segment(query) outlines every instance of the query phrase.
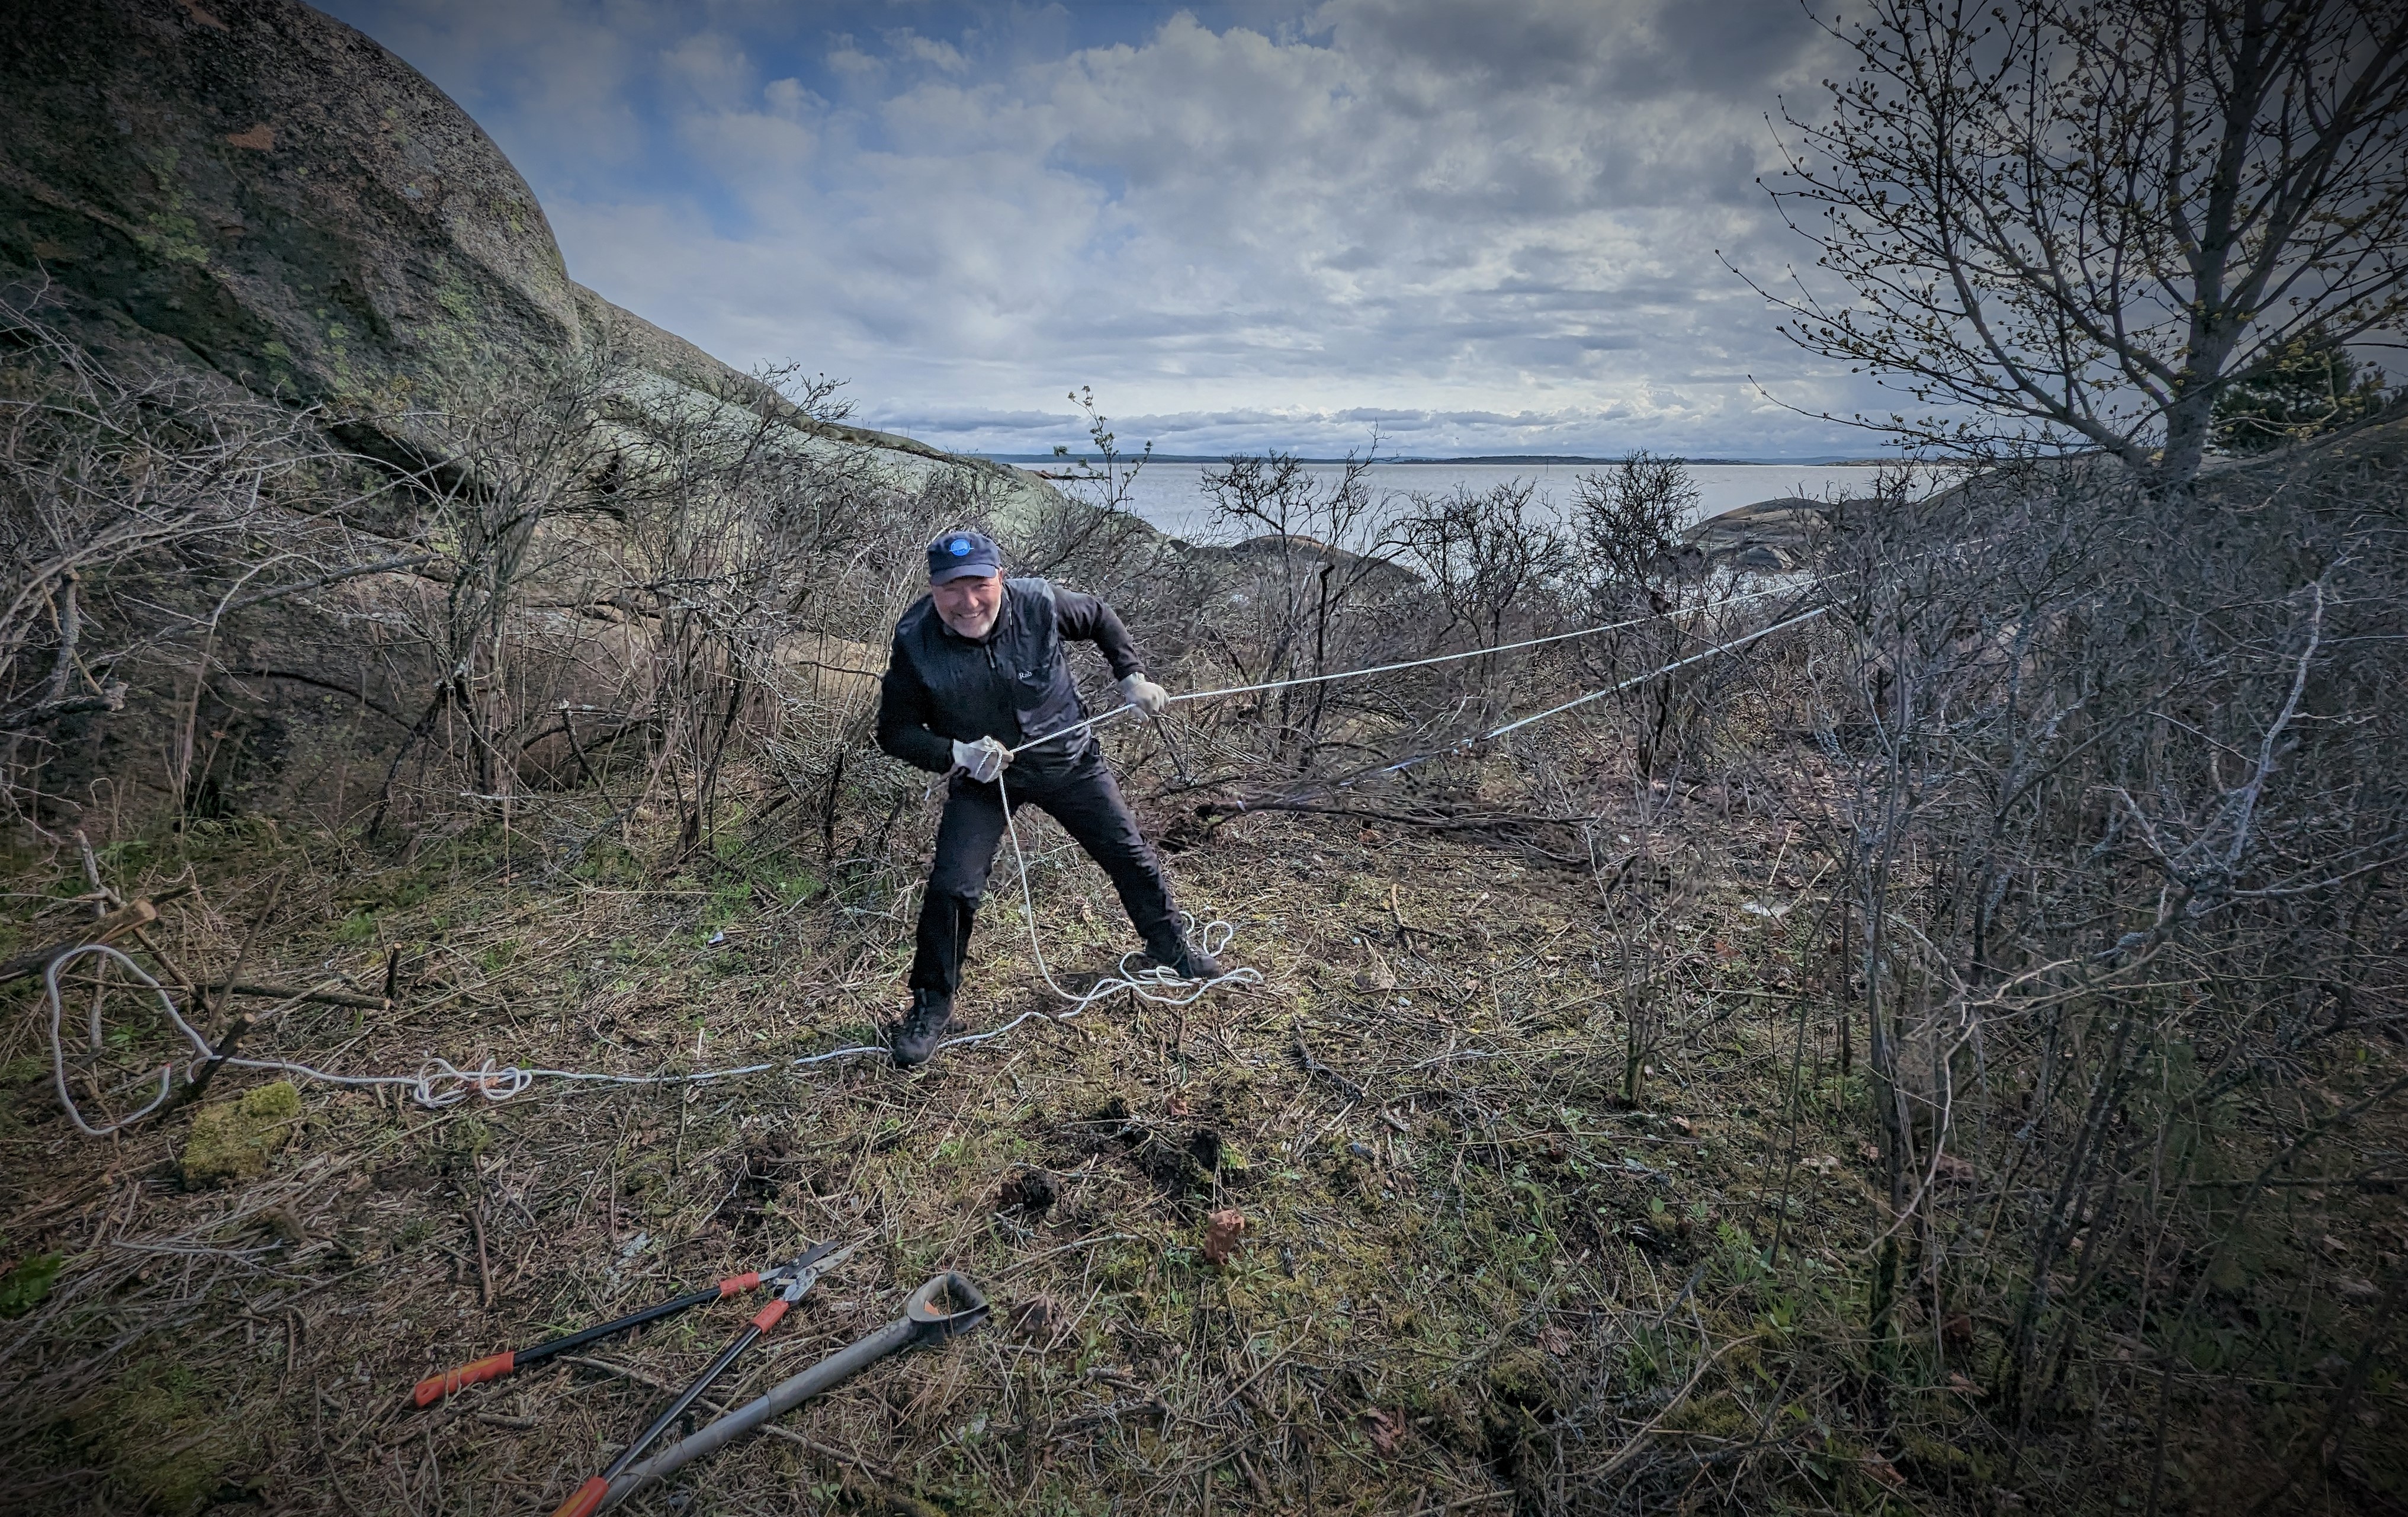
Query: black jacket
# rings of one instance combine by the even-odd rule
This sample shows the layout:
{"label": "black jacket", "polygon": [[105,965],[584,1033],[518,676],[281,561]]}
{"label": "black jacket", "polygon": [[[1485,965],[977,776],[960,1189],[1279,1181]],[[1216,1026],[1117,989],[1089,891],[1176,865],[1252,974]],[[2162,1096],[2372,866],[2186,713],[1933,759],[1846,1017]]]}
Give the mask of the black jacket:
{"label": "black jacket", "polygon": [[[1073,725],[1085,717],[1062,646],[1063,638],[1095,641],[1117,680],[1143,669],[1126,629],[1114,611],[1097,597],[1055,586],[1043,578],[1006,580],[1005,597],[995,626],[983,640],[966,639],[946,627],[928,596],[919,598],[898,622],[884,681],[876,737],[884,751],[923,769],[940,774],[953,767],[952,743],[994,737],[1009,747]],[[1082,756],[1093,742],[1083,732],[1024,754],[1016,763],[1052,770]]]}

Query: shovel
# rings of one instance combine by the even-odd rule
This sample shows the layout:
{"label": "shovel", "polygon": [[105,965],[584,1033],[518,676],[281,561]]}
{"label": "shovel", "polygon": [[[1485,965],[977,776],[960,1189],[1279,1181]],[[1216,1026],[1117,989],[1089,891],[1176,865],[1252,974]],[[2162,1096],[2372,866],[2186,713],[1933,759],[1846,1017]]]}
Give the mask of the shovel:
{"label": "shovel", "polygon": [[783,1381],[755,1400],[713,1422],[617,1477],[596,1510],[609,1510],[637,1491],[758,1427],[895,1352],[924,1343],[937,1343],[979,1325],[988,1316],[988,1302],[970,1280],[950,1271],[924,1283],[907,1300],[904,1316]]}

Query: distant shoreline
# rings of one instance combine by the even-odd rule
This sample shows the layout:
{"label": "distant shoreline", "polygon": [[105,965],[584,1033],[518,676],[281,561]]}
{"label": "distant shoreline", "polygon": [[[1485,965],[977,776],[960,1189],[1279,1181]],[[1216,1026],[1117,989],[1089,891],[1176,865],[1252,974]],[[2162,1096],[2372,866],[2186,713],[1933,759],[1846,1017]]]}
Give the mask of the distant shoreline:
{"label": "distant shoreline", "polygon": [[[1623,461],[1619,458],[1575,455],[1533,454],[1529,455],[1469,455],[1458,457],[1396,457],[1372,460],[1377,465],[1481,465],[1612,466]],[[1880,467],[1899,465],[1901,459],[1817,455],[1791,458],[1679,457],[1665,461],[1704,466]],[[1054,465],[1068,467],[1096,465],[1100,461],[1091,456],[1046,454],[972,454],[963,455],[1017,466]],[[1230,456],[1156,453],[1143,460],[1154,464],[1226,464]],[[1341,465],[1350,461],[1343,457],[1299,457],[1297,462],[1313,465]],[[1120,454],[1116,462],[1124,467],[1139,462],[1139,454]]]}

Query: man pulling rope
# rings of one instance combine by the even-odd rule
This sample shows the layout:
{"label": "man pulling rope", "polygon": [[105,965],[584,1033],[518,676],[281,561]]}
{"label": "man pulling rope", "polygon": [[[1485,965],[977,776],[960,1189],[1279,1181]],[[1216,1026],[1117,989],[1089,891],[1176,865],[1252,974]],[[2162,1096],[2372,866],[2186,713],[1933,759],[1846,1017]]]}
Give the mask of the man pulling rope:
{"label": "man pulling rope", "polygon": [[[948,790],[917,927],[909,1005],[889,1044],[897,1066],[911,1066],[929,1059],[949,1025],[974,916],[1006,826],[1007,807],[1032,803],[1052,816],[1108,874],[1154,963],[1181,979],[1203,981],[1223,974],[1214,958],[1188,938],[1157,855],[1144,839],[1096,744],[1065,656],[1064,639],[1093,641],[1105,655],[1125,702],[1153,715],[1168,704],[1163,688],[1147,680],[1126,627],[1105,601],[1036,578],[1004,578],[998,547],[982,533],[949,532],[927,547],[929,591],[897,623],[878,719],[877,742],[891,755],[947,779]],[[998,780],[1013,765],[1009,802]]]}
{"label": "man pulling rope", "polygon": [[[1123,887],[1124,902],[1130,902],[1133,887],[1146,903],[1144,920],[1162,924],[1147,940],[1167,952],[1152,968],[1132,969],[1125,957],[1119,975],[1102,979],[1081,994],[1056,985],[1045,962],[1025,859],[1006,810],[1010,802],[1002,770],[1019,752],[1076,743],[1087,746],[1086,732],[1131,708],[1157,711],[1166,701],[1160,689],[1142,678],[1117,618],[1092,597],[1077,596],[1072,606],[1074,622],[1089,630],[1068,634],[1103,641],[1105,635],[1095,629],[1108,617],[1123,656],[1114,662],[1125,704],[1098,716],[1057,723],[1054,711],[1076,713],[1079,708],[1075,691],[1053,691],[1029,706],[1024,717],[1019,686],[1008,684],[1009,708],[993,725],[998,732],[1040,728],[1039,736],[1008,749],[989,730],[974,740],[942,737],[924,720],[917,738],[899,729],[885,746],[909,745],[921,755],[910,760],[935,771],[952,773],[946,758],[957,759],[972,788],[992,786],[995,794],[989,825],[1012,840],[1036,966],[1048,987],[1072,1006],[1058,1014],[1031,1009],[996,1028],[939,1040],[943,1023],[924,1034],[910,1063],[923,1062],[939,1047],[983,1044],[1000,1038],[1031,1018],[1073,1018],[1096,1002],[1125,993],[1162,1005],[1185,1005],[1225,983],[1259,983],[1259,976],[1250,967],[1221,973],[1212,957],[1226,942],[1229,929],[1225,922],[1204,925],[1200,950],[1182,932],[1163,923],[1163,914],[1172,910],[1159,867],[1129,820],[1108,774],[1100,774],[1106,821],[1117,820],[1140,854],[1144,876]],[[235,1067],[276,1071],[354,1088],[402,1086],[423,1107],[439,1109],[476,1095],[494,1101],[509,1100],[548,1079],[589,1085],[638,1085],[714,1081],[781,1068],[800,1068],[841,1060],[880,1055],[900,1057],[891,1044],[850,1045],[814,1053],[703,1071],[626,1074],[511,1066],[464,1070],[440,1058],[429,1058],[415,1075],[342,1075],[283,1059],[228,1056],[222,1062]],[[151,1101],[131,1115],[99,1127],[92,1126],[76,1108],[66,1078],[62,974],[75,961],[92,955],[111,962],[158,998],[162,1010],[194,1052],[186,1077],[218,1056],[211,1043],[183,1019],[167,991],[120,950],[99,941],[75,947],[51,958],[43,972],[55,1087],[64,1109],[79,1131],[97,1138],[136,1123],[166,1103],[177,1068],[172,1060],[158,1071],[159,1088]],[[968,624],[985,631],[979,637],[954,634],[965,646],[997,651],[996,667],[1001,668],[999,638],[1014,624],[1004,621],[1011,585],[1028,586],[1031,594],[1050,594],[1056,612],[1052,667],[1059,663],[1059,608],[1069,595],[1039,580],[1002,581],[994,545],[975,534],[952,535],[931,550],[932,562],[941,550],[946,569],[978,553],[982,543],[987,555],[985,571],[958,577],[964,580],[985,578],[993,587],[989,610],[977,611],[978,588],[967,585],[958,593],[973,602]],[[1168,702],[1194,701],[1353,679],[1473,658],[1612,631],[1661,617],[1656,615],[1506,644],[1291,680],[1197,692],[1168,697]],[[1821,617],[1834,605],[1826,604],[1490,730],[1482,738],[1494,738]],[[946,987],[957,986],[959,963],[968,926],[968,911],[955,907],[949,959],[941,938],[930,961],[953,966]],[[1776,587],[1735,595],[1690,609],[1702,610],[1793,594],[1789,588]],[[958,851],[980,861],[975,884],[981,887],[996,849],[991,833],[982,850]],[[96,1000],[88,1026],[92,1051],[97,1054],[107,1046]],[[936,697],[923,680],[918,699],[931,710]],[[912,1012],[924,1009],[915,964]],[[1425,761],[1427,753],[1390,766],[1391,772]],[[930,597],[912,608],[922,614],[939,597],[934,589]],[[1140,908],[1131,902],[1131,918],[1138,919]],[[1160,913],[1154,909],[1155,892],[1160,892]],[[1191,971],[1206,978],[1180,980]],[[956,540],[965,545],[957,554],[951,546]],[[947,854],[940,841],[939,866]]]}

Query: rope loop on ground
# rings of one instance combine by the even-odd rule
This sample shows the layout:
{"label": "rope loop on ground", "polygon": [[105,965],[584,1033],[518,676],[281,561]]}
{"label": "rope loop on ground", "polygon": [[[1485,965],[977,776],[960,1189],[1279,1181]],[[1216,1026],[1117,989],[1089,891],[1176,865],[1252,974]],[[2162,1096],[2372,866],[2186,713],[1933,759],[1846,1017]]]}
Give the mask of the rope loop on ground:
{"label": "rope loop on ground", "polygon": [[[213,1052],[204,1038],[185,1022],[164,987],[124,953],[111,946],[94,943],[74,947],[52,960],[44,971],[55,1091],[64,1110],[75,1126],[89,1138],[105,1138],[136,1123],[162,1108],[172,1095],[177,1066],[172,1058],[158,1069],[159,1093],[138,1110],[97,1129],[85,1120],[69,1089],[63,1028],[64,1006],[59,976],[70,963],[93,954],[117,963],[157,996],[168,1019],[204,1058]],[[104,987],[95,985],[89,1028],[90,1049],[95,1055],[106,1050],[100,1011]]]}
{"label": "rope loop on ground", "polygon": [[464,1072],[441,1057],[431,1057],[421,1068],[411,1087],[411,1095],[422,1107],[439,1109],[458,1104],[473,1095],[495,1102],[505,1101],[523,1092],[534,1083],[535,1074],[512,1065],[495,1070],[490,1061],[474,1072]]}

